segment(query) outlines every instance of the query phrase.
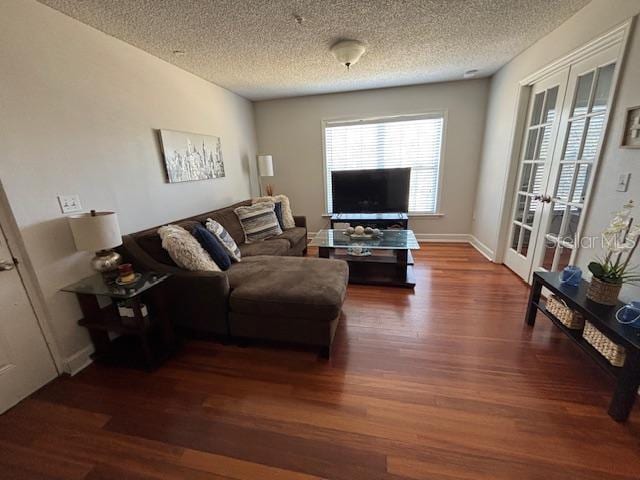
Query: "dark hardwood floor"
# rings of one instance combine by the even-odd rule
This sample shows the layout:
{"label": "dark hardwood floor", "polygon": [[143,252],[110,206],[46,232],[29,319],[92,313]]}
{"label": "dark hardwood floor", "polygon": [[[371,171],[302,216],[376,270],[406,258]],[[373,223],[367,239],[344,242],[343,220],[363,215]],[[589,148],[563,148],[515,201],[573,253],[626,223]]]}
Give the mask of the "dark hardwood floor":
{"label": "dark hardwood floor", "polygon": [[73,378],[61,377],[0,417],[0,479],[316,479],[561,480],[640,479],[640,409],[636,407],[628,424],[617,424],[606,415],[612,381],[541,316],[534,331],[522,324],[528,289],[509,269],[490,263],[468,245],[425,244],[416,256],[416,292],[402,289],[350,286],[332,360],[326,361],[309,351],[250,346],[245,348],[190,340],[179,354],[154,373],[92,366]]}

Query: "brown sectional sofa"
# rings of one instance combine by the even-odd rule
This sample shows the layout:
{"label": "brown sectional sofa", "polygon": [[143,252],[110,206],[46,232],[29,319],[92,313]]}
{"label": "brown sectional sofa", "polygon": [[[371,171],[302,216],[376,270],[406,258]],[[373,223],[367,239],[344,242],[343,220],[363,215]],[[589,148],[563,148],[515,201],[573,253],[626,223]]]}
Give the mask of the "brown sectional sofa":
{"label": "brown sectional sofa", "polygon": [[177,267],[162,246],[156,227],[127,235],[123,239],[123,254],[139,268],[174,274],[170,279],[172,317],[177,325],[200,331],[237,338],[254,338],[306,344],[320,347],[325,355],[329,354],[345,296],[348,277],[348,265],[343,261],[301,257],[306,254],[307,234],[305,217],[294,217],[296,227],[263,242],[244,244],[244,232],[233,210],[239,206],[251,204],[249,200],[228,207],[170,223],[188,227],[196,222],[203,223],[210,217],[223,225],[239,246],[243,261],[234,264],[225,272],[190,272]]}

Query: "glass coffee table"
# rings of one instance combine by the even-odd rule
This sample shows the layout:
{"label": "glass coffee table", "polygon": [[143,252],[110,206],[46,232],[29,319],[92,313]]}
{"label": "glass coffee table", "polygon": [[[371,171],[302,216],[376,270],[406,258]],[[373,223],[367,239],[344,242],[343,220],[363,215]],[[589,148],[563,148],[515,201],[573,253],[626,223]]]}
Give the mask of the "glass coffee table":
{"label": "glass coffee table", "polygon": [[345,230],[327,229],[318,232],[309,245],[319,247],[319,257],[339,259],[347,261],[349,265],[349,282],[355,284],[394,286],[408,288],[415,288],[415,279],[413,271],[413,259],[410,251],[421,249],[412,230],[382,230],[382,235],[377,238],[352,238],[345,234]]}

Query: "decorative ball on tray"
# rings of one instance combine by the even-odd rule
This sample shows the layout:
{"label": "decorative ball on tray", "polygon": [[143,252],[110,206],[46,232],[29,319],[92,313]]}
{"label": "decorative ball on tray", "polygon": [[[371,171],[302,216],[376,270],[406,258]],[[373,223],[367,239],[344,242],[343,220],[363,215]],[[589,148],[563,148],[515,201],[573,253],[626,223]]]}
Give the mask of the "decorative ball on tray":
{"label": "decorative ball on tray", "polygon": [[366,239],[379,238],[384,234],[380,230],[376,228],[360,226],[354,227],[348,227],[343,233],[352,239]]}

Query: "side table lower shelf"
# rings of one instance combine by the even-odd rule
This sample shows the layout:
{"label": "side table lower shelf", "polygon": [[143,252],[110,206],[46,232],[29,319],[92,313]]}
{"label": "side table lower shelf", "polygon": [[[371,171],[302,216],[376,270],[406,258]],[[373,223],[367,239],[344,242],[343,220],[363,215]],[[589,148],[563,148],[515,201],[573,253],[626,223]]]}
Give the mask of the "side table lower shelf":
{"label": "side table lower shelf", "polygon": [[[122,323],[116,303],[117,299],[113,299],[108,305],[101,307],[98,300],[98,295],[83,293],[76,293],[84,318],[77,323],[88,330],[96,352],[91,357],[97,362],[113,365],[145,369],[151,371],[163,363],[177,348],[177,344],[163,293],[162,284],[128,300],[132,304],[135,314],[131,325]],[[149,318],[147,323],[142,315],[142,301],[147,305]]]}
{"label": "side table lower shelf", "polygon": [[147,340],[148,350],[144,347],[142,338],[134,335],[122,335],[110,341],[108,350],[94,353],[90,357],[97,363],[109,366],[130,368],[150,371],[158,367],[172,355],[178,348],[177,343],[168,349],[157,336],[158,332],[155,330]]}

